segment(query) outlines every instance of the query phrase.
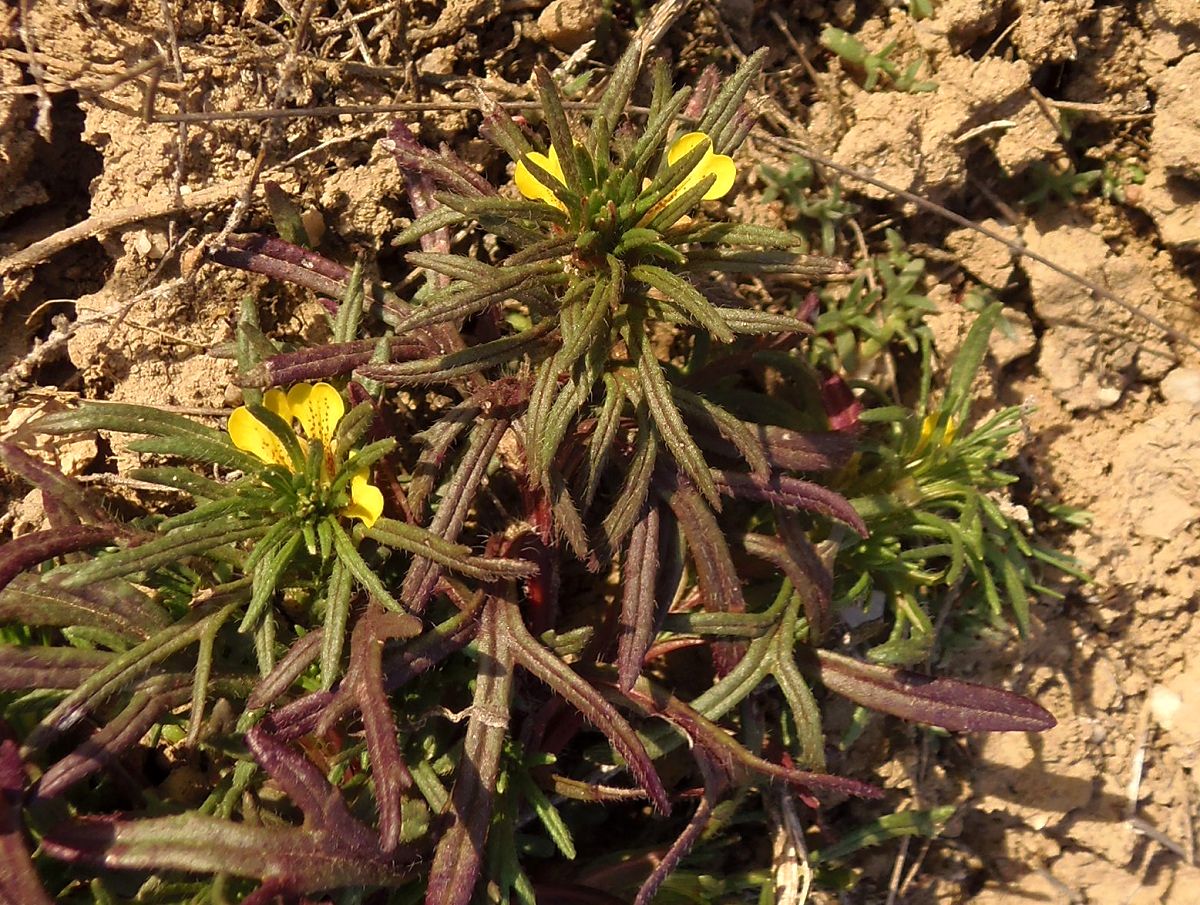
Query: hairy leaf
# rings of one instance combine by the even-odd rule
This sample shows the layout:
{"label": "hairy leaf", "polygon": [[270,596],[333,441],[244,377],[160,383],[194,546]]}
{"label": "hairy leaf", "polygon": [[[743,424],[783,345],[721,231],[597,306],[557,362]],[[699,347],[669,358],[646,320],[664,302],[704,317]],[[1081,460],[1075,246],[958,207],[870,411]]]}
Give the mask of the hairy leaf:
{"label": "hairy leaf", "polygon": [[949,678],[932,677],[903,670],[871,665],[828,651],[797,651],[802,654],[801,665],[815,674],[830,690],[866,707],[906,719],[938,726],[951,731],[1044,731],[1057,725],[1054,717],[1034,701],[1009,691]]}

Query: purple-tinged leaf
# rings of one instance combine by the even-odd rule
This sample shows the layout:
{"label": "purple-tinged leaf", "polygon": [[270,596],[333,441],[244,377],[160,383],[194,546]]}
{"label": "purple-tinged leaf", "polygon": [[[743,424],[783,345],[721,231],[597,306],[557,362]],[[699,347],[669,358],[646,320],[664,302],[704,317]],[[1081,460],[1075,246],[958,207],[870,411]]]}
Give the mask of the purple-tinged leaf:
{"label": "purple-tinged leaf", "polygon": [[385,658],[382,665],[387,692],[393,692],[419,675],[427,671],[470,642],[476,635],[478,628],[476,617],[483,605],[484,595],[480,590],[469,596],[464,592],[460,594],[454,590],[458,587],[452,582],[446,581],[447,588],[460,607],[459,612],[426,632],[399,651]]}
{"label": "purple-tinged leaf", "polygon": [[[815,792],[830,792],[874,799],[882,797],[882,792],[874,786],[847,778],[828,774],[798,770],[768,761],[750,752],[726,731],[688,704],[643,677],[624,697],[648,713],[659,716],[673,724],[697,747],[701,749],[730,776],[736,778],[747,772],[778,779]],[[621,694],[610,679],[605,678],[597,683],[608,694]]]}
{"label": "purple-tinged leaf", "polygon": [[[296,382],[313,381],[345,376],[373,359],[379,341],[371,339],[339,343],[327,343],[269,357],[245,373],[240,380],[242,386],[258,388],[289,385]],[[426,345],[413,335],[389,339],[389,357],[391,361],[405,361],[422,358],[429,353]]]}
{"label": "purple-tinged leaf", "polygon": [[[470,443],[444,492],[440,505],[429,526],[429,531],[447,541],[456,542],[476,493],[484,478],[500,440],[507,429],[507,421],[486,418],[478,421],[471,433]],[[419,613],[423,611],[437,583],[441,568],[431,560],[415,556],[401,588],[401,599],[412,612]]]}
{"label": "purple-tinged leaf", "polygon": [[107,652],[65,648],[14,646],[0,646],[0,691],[20,691],[32,689],[73,689],[109,662],[115,655]]}
{"label": "purple-tinged leaf", "polygon": [[0,443],[0,462],[9,470],[42,492],[43,505],[53,528],[60,528],[75,524],[110,525],[113,521],[100,505],[93,501],[86,488],[78,482],[52,467],[31,456],[14,443]]}
{"label": "purple-tinged leaf", "polygon": [[478,672],[468,728],[451,798],[452,825],[439,841],[430,872],[425,901],[426,905],[466,905],[471,899],[479,874],[492,814],[493,798],[504,741],[507,735],[514,675],[514,652],[501,610],[505,602],[493,597],[485,603],[480,626]]}
{"label": "purple-tinged leaf", "polygon": [[799,650],[801,665],[812,671],[828,689],[865,707],[909,720],[937,726],[952,731],[1045,731],[1057,725],[1054,716],[1034,701],[1009,691],[955,679],[931,677],[904,670],[868,664],[832,652]]}
{"label": "purple-tinged leaf", "polygon": [[257,235],[231,239],[227,245],[212,251],[211,256],[218,263],[260,274],[307,288],[335,299],[343,298],[350,273],[349,269],[318,254],[280,239]]}
{"label": "purple-tinged leaf", "polygon": [[605,735],[616,751],[627,763],[631,772],[660,813],[667,814],[670,809],[669,799],[654,766],[637,734],[619,712],[592,686],[530,634],[523,623],[519,609],[513,603],[505,602],[501,619],[514,649],[514,655],[522,667],[538,678],[569,703],[590,723]]}
{"label": "purple-tinged leaf", "polygon": [[747,533],[742,540],[748,554],[772,564],[781,570],[801,597],[809,627],[809,642],[815,645],[831,624],[830,609],[832,594],[832,576],[793,515],[778,510],[776,516],[779,538]]}
{"label": "purple-tinged leaf", "polygon": [[622,578],[623,591],[619,628],[617,663],[620,687],[624,690],[630,688],[641,673],[644,658],[653,640],[656,612],[656,583],[658,575],[659,516],[657,507],[649,505],[633,528],[625,557]]}
{"label": "purple-tinged leaf", "polygon": [[18,576],[0,594],[0,622],[53,627],[83,626],[104,630],[126,638],[144,640],[170,624],[166,614],[146,595],[128,582],[118,579],[90,584],[79,587],[65,587],[65,574],[51,572],[42,575],[28,574]]}
{"label": "purple-tinged leaf", "polygon": [[704,790],[699,805],[684,829],[657,863],[650,875],[639,888],[633,905],[650,905],[657,891],[699,839],[712,817],[716,805],[727,784],[726,779],[704,751],[700,750],[694,752],[694,758],[702,773]]}
{"label": "purple-tinged leaf", "polygon": [[843,522],[865,538],[868,534],[866,525],[850,503],[844,497],[822,486],[790,476],[777,474],[768,479],[749,474],[713,469],[713,479],[721,493],[737,499],[771,503],[786,508],[814,512]]}
{"label": "purple-tinged leaf", "polygon": [[292,643],[286,655],[277,662],[273,670],[258,682],[246,703],[247,710],[264,709],[289,691],[295,682],[320,655],[324,629],[318,626],[300,639]]}
{"label": "purple-tinged leaf", "polygon": [[272,827],[235,823],[194,813],[139,820],[124,820],[117,816],[85,817],[56,827],[43,838],[43,851],[52,857],[71,863],[105,868],[147,871],[167,870],[207,874],[223,873],[241,877],[273,880],[294,893],[307,893],[344,887],[398,886],[411,880],[417,855],[411,848],[385,856],[374,844],[362,845],[359,834],[349,838],[304,827],[276,826]]}
{"label": "purple-tinged leaf", "polygon": [[47,800],[58,796],[77,783],[114,763],[123,753],[139,741],[170,707],[178,705],[187,699],[187,689],[183,688],[171,695],[140,692],[134,694],[124,709],[105,726],[84,742],[75,750],[47,770],[37,787],[37,799]]}
{"label": "purple-tinged leaf", "polygon": [[122,531],[116,526],[100,527],[68,526],[39,531],[24,535],[8,542],[0,548],[0,589],[4,588],[19,574],[47,560],[66,554],[81,551],[95,546],[112,544]]}
{"label": "purple-tinged leaf", "polygon": [[293,741],[315,732],[335,696],[333,692],[325,691],[317,691],[301,697],[270,713],[263,720],[263,727],[281,742]]}
{"label": "purple-tinged leaf", "polygon": [[790,471],[805,471],[828,470],[839,468],[847,463],[857,447],[854,436],[836,432],[804,433],[774,426],[758,426],[760,440],[766,449],[768,458],[774,468]]}
{"label": "purple-tinged leaf", "polygon": [[[405,179],[411,194],[414,182],[422,175],[429,177],[438,185],[455,193],[468,196],[484,196],[496,194],[496,189],[444,145],[440,152],[436,152],[419,142],[404,122],[395,120],[386,138],[379,143],[393,155]],[[417,210],[418,204],[414,202],[414,213],[420,217],[427,209]]]}
{"label": "purple-tinged leaf", "polygon": [[412,787],[413,779],[403,759],[397,738],[398,734],[385,688],[381,663],[385,640],[410,638],[420,634],[422,626],[420,620],[407,615],[385,613],[374,606],[357,621],[352,633],[349,666],[344,684],[356,698],[361,712],[379,816],[380,847],[387,852],[396,850],[400,844],[402,793]]}
{"label": "purple-tinged leaf", "polygon": [[306,828],[321,834],[339,839],[358,848],[371,849],[377,842],[367,828],[353,817],[340,793],[305,755],[279,740],[268,731],[262,723],[246,733],[247,746],[263,768],[301,810],[305,817]]}
{"label": "purple-tinged leaf", "polygon": [[51,905],[52,901],[43,888],[32,862],[23,831],[22,800],[25,783],[25,774],[16,743],[8,738],[0,742],[0,901],[23,905]]}
{"label": "purple-tinged leaf", "polygon": [[743,612],[746,608],[739,579],[722,531],[713,513],[691,483],[681,474],[670,474],[664,471],[657,475],[657,486],[665,492],[665,498],[675,516],[684,535],[696,566],[699,586],[708,611],[716,612]]}

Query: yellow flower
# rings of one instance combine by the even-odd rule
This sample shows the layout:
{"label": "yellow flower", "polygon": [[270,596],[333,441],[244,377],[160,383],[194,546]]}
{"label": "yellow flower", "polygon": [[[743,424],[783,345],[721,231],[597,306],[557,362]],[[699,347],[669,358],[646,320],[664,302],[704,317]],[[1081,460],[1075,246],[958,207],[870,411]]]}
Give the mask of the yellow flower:
{"label": "yellow flower", "polygon": [[[920,434],[915,452],[924,451],[929,445],[939,419],[938,413],[929,413],[923,421]],[[938,443],[938,448],[945,449],[951,445],[957,433],[957,422],[951,417],[948,421],[945,429]]]}
{"label": "yellow flower", "polygon": [[[264,394],[263,407],[277,415],[286,423],[299,422],[304,436],[296,436],[302,448],[307,450],[307,440],[319,441],[324,451],[323,481],[327,483],[333,479],[336,428],[345,413],[345,403],[340,393],[331,385],[321,382],[314,385],[305,383],[295,385],[285,394],[282,390],[273,389]],[[235,446],[257,457],[263,462],[293,470],[292,461],[280,439],[244,405],[234,410],[228,421],[228,432]],[[384,500],[380,490],[369,483],[368,470],[364,468],[354,474],[350,482],[350,503],[341,510],[341,515],[362,520],[370,528],[382,513]]]}
{"label": "yellow flower", "polygon": [[[514,172],[514,182],[523,196],[531,200],[541,201],[567,213],[566,207],[550,188],[543,183],[528,169],[523,161],[519,161]],[[536,152],[530,152],[527,157],[565,188],[566,183],[557,150],[551,145],[549,156]]]}
{"label": "yellow flower", "polygon": [[[711,175],[715,177],[713,184],[702,197],[702,201],[720,199],[729,192],[736,178],[736,168],[731,157],[713,152],[710,138],[704,132],[691,132],[678,137],[667,150],[667,163],[672,166],[703,142],[708,142],[707,150],[699,162],[667,199],[659,203],[659,208]],[[568,213],[565,206],[550,187],[537,178],[521,160],[516,166],[513,180],[522,195],[531,200],[541,201]],[[552,145],[548,156],[535,151],[528,154],[528,158],[562,186],[566,185],[557,150]]]}
{"label": "yellow flower", "polygon": [[708,147],[700,161],[672,194],[672,197],[681,194],[711,175],[715,177],[715,181],[702,197],[702,200],[713,200],[721,198],[729,192],[733,185],[736,177],[736,169],[731,156],[713,153],[711,140],[704,132],[690,132],[676,139],[668,149],[667,160],[669,165],[673,165],[697,147],[701,142],[707,142]]}

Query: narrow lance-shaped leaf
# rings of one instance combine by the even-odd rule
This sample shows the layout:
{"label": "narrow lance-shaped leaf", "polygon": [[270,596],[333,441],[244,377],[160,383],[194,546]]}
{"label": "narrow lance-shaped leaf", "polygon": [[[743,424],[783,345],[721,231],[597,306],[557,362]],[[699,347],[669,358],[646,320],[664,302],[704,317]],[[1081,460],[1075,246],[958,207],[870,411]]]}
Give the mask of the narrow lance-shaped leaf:
{"label": "narrow lance-shaped leaf", "polygon": [[622,578],[623,591],[619,627],[617,663],[620,689],[625,690],[631,687],[641,672],[643,661],[653,639],[656,607],[656,582],[658,575],[659,517],[657,506],[648,506],[634,527],[625,557]]}
{"label": "narrow lance-shaped leaf", "polygon": [[659,889],[673,871],[699,840],[713,816],[714,810],[721,794],[727,786],[727,781],[703,750],[694,752],[694,758],[703,775],[703,795],[696,810],[683,830],[655,866],[649,877],[640,886],[633,905],[650,905]]}
{"label": "narrow lance-shaped leaf", "polygon": [[24,769],[15,741],[5,739],[0,742],[0,865],[0,900],[25,905],[51,905],[52,900],[45,891],[32,862],[25,838],[21,804],[25,783]]}
{"label": "narrow lance-shaped leaf", "polygon": [[208,874],[219,873],[257,879],[275,878],[291,892],[308,893],[347,887],[404,885],[414,877],[417,853],[409,849],[386,855],[375,846],[331,833],[315,833],[307,827],[259,826],[192,814],[126,821],[116,817],[86,817],[55,827],[44,837],[43,850],[50,856],[66,862],[120,870],[167,871]]}
{"label": "narrow lance-shaped leaf", "polygon": [[0,548],[0,589],[4,588],[21,573],[47,560],[63,555],[114,542],[119,533],[117,526],[93,527],[75,525],[30,533],[10,541]]}
{"label": "narrow lance-shaped leaf", "polygon": [[0,691],[20,691],[38,689],[73,689],[109,662],[116,655],[105,651],[50,647],[30,647],[22,645],[0,645]]}
{"label": "narrow lance-shaped leaf", "polygon": [[438,844],[430,871],[425,901],[427,905],[468,905],[477,881],[491,818],[493,794],[499,773],[500,757],[507,734],[514,674],[514,652],[500,610],[502,603],[497,597],[485,602],[479,633],[479,667],[468,730],[452,795],[451,811],[453,823]]}
{"label": "narrow lance-shaped leaf", "polygon": [[395,851],[401,843],[402,793],[412,787],[413,779],[402,757],[397,737],[398,733],[384,685],[381,663],[384,642],[391,638],[409,638],[418,635],[422,628],[420,620],[406,615],[384,613],[377,609],[371,609],[356,623],[351,643],[351,658],[347,682],[357,700],[362,717],[379,817],[380,846],[385,851]]}
{"label": "narrow lance-shaped leaf", "polygon": [[0,622],[57,627],[81,626],[99,629],[129,638],[143,640],[170,624],[166,613],[144,593],[127,582],[118,579],[92,583],[79,587],[67,587],[65,581],[69,576],[68,570],[53,570],[47,573],[20,575],[0,593]]}
{"label": "narrow lance-shaped leaf", "polygon": [[25,745],[28,750],[38,750],[72,726],[118,691],[177,652],[196,642],[211,622],[223,622],[242,604],[249,590],[247,582],[240,582],[219,591],[212,592],[185,617],[131,650],[117,656],[106,666],[99,670],[59,703],[28,736]]}
{"label": "narrow lance-shaped leaf", "polygon": [[493,368],[535,353],[555,328],[554,321],[548,320],[516,334],[487,342],[445,356],[393,363],[377,364],[368,363],[357,366],[356,371],[360,376],[394,385],[406,386],[445,382]]}
{"label": "narrow lance-shaped leaf", "polygon": [[62,528],[78,522],[101,526],[111,524],[113,520],[98,503],[92,500],[85,487],[71,477],[33,457],[13,443],[1,442],[0,447],[0,462],[9,470],[42,492],[44,506],[53,528]]}
{"label": "narrow lance-shaped leaf", "polygon": [[692,480],[711,506],[719,511],[721,507],[718,490],[702,453],[691,436],[671,396],[670,386],[648,341],[639,328],[629,337],[636,352],[639,381],[649,411],[666,446],[681,468]]}
{"label": "narrow lance-shaped leaf", "polygon": [[728,343],[733,341],[733,332],[723,317],[720,309],[707,299],[692,285],[664,268],[651,265],[639,265],[632,268],[630,276],[656,289],[688,315],[696,323],[705,329],[720,342]]}
{"label": "narrow lance-shaped leaf", "polygon": [[514,655],[523,667],[549,686],[572,705],[587,720],[605,734],[614,748],[626,761],[630,770],[661,814],[669,812],[670,806],[666,792],[643,745],[627,722],[596,690],[529,634],[515,605],[504,601],[502,620],[514,649]]}
{"label": "narrow lance-shaped leaf", "polygon": [[865,523],[850,502],[835,492],[814,483],[784,475],[774,475],[769,478],[762,478],[755,475],[713,469],[712,479],[721,492],[734,498],[772,503],[785,508],[814,512],[843,522],[865,538],[868,533]]}
{"label": "narrow lance-shaped leaf", "polygon": [[1054,717],[1034,701],[1009,691],[949,678],[936,678],[906,671],[868,664],[827,651],[798,650],[801,666],[815,674],[828,689],[868,708],[910,720],[938,726],[951,731],[1044,731],[1056,725]]}
{"label": "narrow lance-shaped leaf", "polygon": [[[472,432],[468,448],[446,487],[441,503],[429,527],[430,531],[448,541],[454,542],[461,530],[475,494],[486,473],[499,442],[507,428],[507,422],[496,419],[483,419],[478,422]],[[401,595],[413,612],[421,612],[426,605],[436,583],[441,568],[429,558],[415,557],[404,580]]]}
{"label": "narrow lance-shaped leaf", "polygon": [[[743,774],[752,773],[777,779],[818,792],[834,792],[875,799],[882,797],[882,792],[874,786],[841,776],[795,769],[768,761],[747,750],[732,736],[695,707],[685,703],[660,686],[642,676],[624,696],[648,713],[658,715],[673,725],[666,730],[677,739],[686,738],[704,752],[731,778],[740,779]],[[618,694],[615,684],[605,677],[598,684],[607,694]]]}

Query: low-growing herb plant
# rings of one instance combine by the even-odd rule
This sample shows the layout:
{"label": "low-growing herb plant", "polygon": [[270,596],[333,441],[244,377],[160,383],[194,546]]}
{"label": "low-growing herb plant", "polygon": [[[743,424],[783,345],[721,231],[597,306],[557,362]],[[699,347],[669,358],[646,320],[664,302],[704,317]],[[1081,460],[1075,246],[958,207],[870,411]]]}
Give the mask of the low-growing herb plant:
{"label": "low-growing herb plant", "polygon": [[[0,553],[0,621],[11,626],[0,649],[3,890],[20,900],[262,902],[327,893],[339,901],[512,902],[661,902],[673,892],[701,901],[768,900],[786,872],[781,861],[752,868],[705,831],[753,818],[793,835],[792,857],[835,866],[870,841],[937,829],[945,814],[890,815],[837,844],[800,820],[882,790],[843,774],[820,717],[826,695],[949,730],[1044,730],[1054,719],[1035,703],[1005,691],[900,671],[927,638],[907,603],[965,570],[984,580],[1003,531],[985,502],[1007,419],[963,433],[966,378],[956,371],[942,407],[890,418],[874,436],[843,378],[914,325],[912,261],[878,264],[883,295],[817,316],[784,300],[794,288],[852,276],[839,260],[806,254],[802,236],[728,220],[720,203],[738,184],[737,150],[754,121],[743,100],[763,57],[756,53],[723,83],[711,69],[693,91],[673,89],[663,65],[654,70],[646,117],[627,114],[639,71],[639,47],[623,55],[593,110],[572,120],[549,73],[536,71],[544,139],[483,98],[483,131],[513,163],[512,184],[497,187],[446,149],[428,149],[398,122],[385,143],[398,162],[415,218],[395,239],[424,281],[408,298],[364,275],[287,239],[243,235],[215,253],[216,260],[317,291],[330,313],[331,342],[285,351],[266,335],[253,303],[244,305],[235,346],[245,401],[218,426],[146,406],[89,403],[43,418],[29,429],[46,436],[98,431],[135,436],[127,446],[151,461],[130,477],[178,494],[176,503],[119,519],[81,487],[11,442],[0,445],[3,464],[42,491],[49,527],[13,540]],[[880,587],[895,600],[893,650],[870,661],[833,649],[839,609]],[[864,326],[879,305],[901,319],[875,336]],[[1031,554],[1015,536],[1005,561],[1018,568]],[[717,881],[699,866],[741,861]],[[742,288],[751,276],[766,290],[754,305]]]}

